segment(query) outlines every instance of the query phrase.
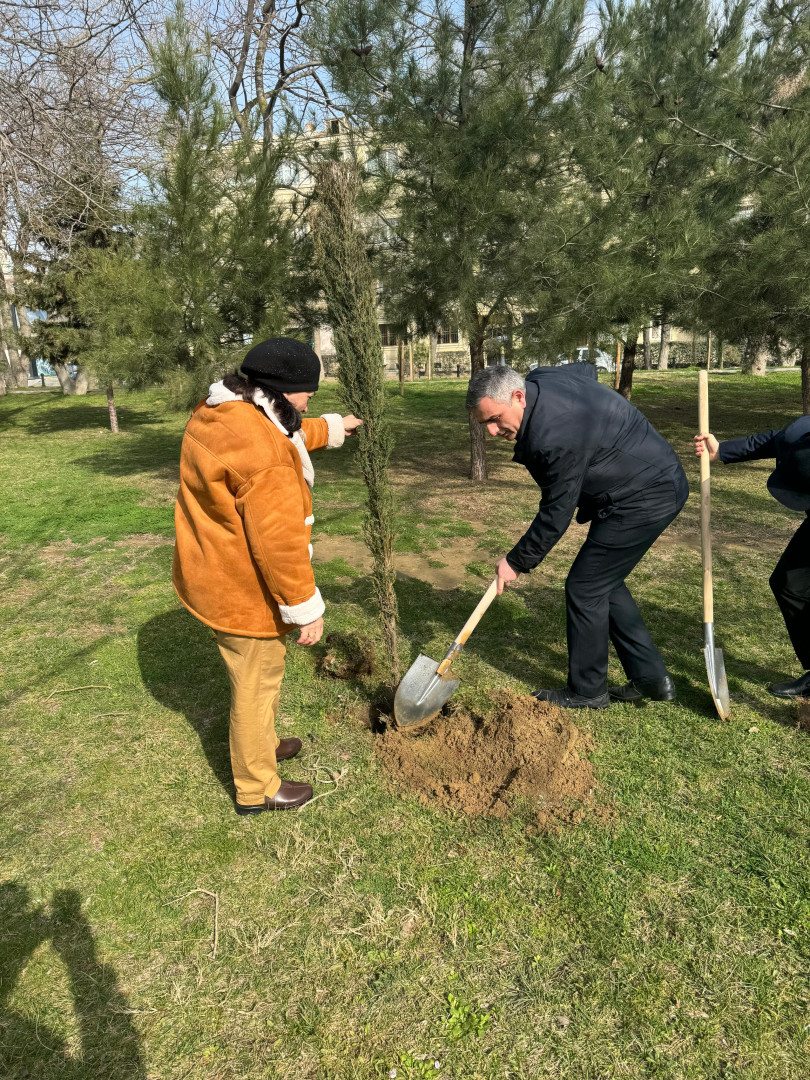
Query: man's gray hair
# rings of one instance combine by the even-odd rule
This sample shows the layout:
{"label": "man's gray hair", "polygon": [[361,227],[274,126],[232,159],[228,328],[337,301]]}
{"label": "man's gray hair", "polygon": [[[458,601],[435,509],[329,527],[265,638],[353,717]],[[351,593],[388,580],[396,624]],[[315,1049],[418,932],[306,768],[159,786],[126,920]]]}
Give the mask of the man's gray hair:
{"label": "man's gray hair", "polygon": [[494,365],[475,372],[470,379],[466,400],[467,410],[474,410],[483,398],[488,397],[500,403],[511,404],[512,394],[518,390],[525,391],[525,380],[518,372],[504,365]]}

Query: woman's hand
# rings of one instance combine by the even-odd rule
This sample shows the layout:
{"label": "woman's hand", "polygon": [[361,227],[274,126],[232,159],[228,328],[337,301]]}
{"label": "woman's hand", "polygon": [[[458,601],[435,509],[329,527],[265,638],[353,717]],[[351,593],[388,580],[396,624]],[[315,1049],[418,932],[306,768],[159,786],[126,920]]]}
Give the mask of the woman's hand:
{"label": "woman's hand", "polygon": [[345,433],[346,437],[352,434],[365,422],[352,414],[350,414],[342,418]]}
{"label": "woman's hand", "polygon": [[719,442],[713,434],[709,433],[704,435],[696,435],[694,439],[696,454],[699,456],[708,451],[710,461],[713,462],[718,459],[719,446]]}
{"label": "woman's hand", "polygon": [[322,617],[309,624],[300,627],[300,635],[297,641],[298,644],[309,646],[316,644],[321,639],[324,628],[323,618]]}

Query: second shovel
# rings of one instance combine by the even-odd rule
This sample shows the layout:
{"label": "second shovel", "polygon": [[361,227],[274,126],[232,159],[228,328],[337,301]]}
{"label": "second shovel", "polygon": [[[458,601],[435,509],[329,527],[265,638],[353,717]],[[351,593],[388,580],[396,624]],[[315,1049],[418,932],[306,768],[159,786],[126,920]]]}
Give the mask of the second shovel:
{"label": "second shovel", "polygon": [[[709,449],[704,445],[700,459],[700,512],[703,577],[703,600],[704,654],[709,683],[716,710],[721,718],[726,719],[730,716],[730,702],[723,653],[715,644],[713,601],[710,471]],[[701,435],[709,434],[708,374],[704,369],[698,372],[699,392],[699,431]]]}

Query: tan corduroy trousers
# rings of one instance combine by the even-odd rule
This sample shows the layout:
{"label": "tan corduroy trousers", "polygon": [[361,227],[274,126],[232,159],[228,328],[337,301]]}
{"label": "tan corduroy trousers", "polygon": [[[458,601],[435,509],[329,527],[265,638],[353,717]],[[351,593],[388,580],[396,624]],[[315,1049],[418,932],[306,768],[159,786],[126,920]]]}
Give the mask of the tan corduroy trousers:
{"label": "tan corduroy trousers", "polygon": [[285,666],[286,647],[284,638],[258,639],[216,631],[217,643],[229,674],[231,690],[230,726],[229,733],[231,762],[236,792],[236,802],[243,806],[260,805],[266,796],[272,798],[278,791],[281,782],[277,772],[276,749],[278,742],[274,724]]}

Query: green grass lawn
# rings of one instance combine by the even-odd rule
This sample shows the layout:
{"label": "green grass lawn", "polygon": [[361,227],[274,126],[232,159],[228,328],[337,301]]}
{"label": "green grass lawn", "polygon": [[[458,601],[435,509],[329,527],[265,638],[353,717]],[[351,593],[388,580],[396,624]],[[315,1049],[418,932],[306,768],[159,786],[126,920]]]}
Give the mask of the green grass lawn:
{"label": "green grass lawn", "polygon": [[[390,786],[375,763],[372,734],[357,717],[367,688],[317,675],[322,649],[290,648],[278,729],[303,736],[305,751],[281,775],[312,781],[325,796],[299,813],[240,819],[233,813],[227,745],[227,684],[212,635],[181,608],[170,589],[172,510],[184,417],[169,413],[164,393],[120,394],[122,436],[109,434],[103,395],[70,401],[46,392],[0,398],[0,762],[0,1002],[0,1077],[80,1080],[360,1080],[446,1076],[456,1080],[625,1077],[796,1080],[810,1075],[810,780],[807,732],[797,730],[795,708],[768,695],[767,683],[799,672],[766,580],[797,520],[766,493],[767,462],[714,470],[716,625],[728,672],[734,716],[724,724],[714,715],[702,654],[696,495],[630,580],[680,690],[679,701],[576,715],[593,737],[598,801],[614,814],[548,836],[526,828],[526,816],[504,823],[441,813]],[[422,651],[441,656],[488,582],[493,567],[533,517],[539,493],[504,443],[490,441],[491,483],[474,490],[464,477],[467,453],[464,387],[455,381],[408,386],[404,400],[392,393],[403,665]],[[525,690],[565,681],[563,578],[585,531],[575,525],[541,568],[492,607],[458,663],[461,701],[476,705],[497,686]],[[377,634],[359,538],[362,488],[350,446],[316,456],[315,510],[327,628]],[[712,429],[722,438],[783,424],[800,411],[799,372],[755,378],[712,376]],[[634,400],[681,452],[695,491],[697,471],[689,442],[695,429],[697,378],[694,373],[638,375]],[[318,411],[336,408],[333,386],[316,397]]]}

